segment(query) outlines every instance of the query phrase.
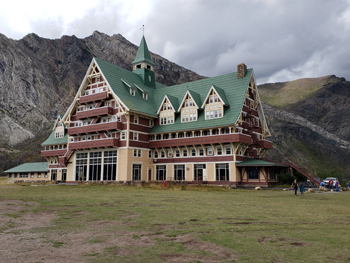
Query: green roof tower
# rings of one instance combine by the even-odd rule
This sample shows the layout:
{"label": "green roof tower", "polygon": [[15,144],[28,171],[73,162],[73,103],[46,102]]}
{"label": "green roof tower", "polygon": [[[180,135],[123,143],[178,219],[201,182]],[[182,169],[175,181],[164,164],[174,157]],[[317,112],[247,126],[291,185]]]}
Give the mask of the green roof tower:
{"label": "green roof tower", "polygon": [[147,45],[144,35],[141,40],[141,42],[135,58],[133,62],[132,61],[133,68],[133,72],[139,75],[145,85],[149,87],[155,87],[155,77],[153,68],[155,64],[153,62],[149,51]]}

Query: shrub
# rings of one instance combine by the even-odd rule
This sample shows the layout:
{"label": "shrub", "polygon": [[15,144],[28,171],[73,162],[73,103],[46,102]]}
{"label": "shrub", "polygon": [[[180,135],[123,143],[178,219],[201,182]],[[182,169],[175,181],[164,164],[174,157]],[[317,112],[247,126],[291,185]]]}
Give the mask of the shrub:
{"label": "shrub", "polygon": [[296,179],[293,175],[289,174],[281,174],[279,175],[278,176],[278,183],[281,184],[292,184],[295,179]]}

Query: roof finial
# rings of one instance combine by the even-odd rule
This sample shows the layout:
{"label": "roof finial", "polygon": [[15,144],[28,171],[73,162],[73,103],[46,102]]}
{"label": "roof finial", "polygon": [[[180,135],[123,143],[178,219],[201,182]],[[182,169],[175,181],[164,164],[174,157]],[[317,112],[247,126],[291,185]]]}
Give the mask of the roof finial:
{"label": "roof finial", "polygon": [[[143,24],[142,27],[143,28],[139,28],[143,31],[143,35],[144,35],[145,27]],[[147,28],[147,27],[146,26],[146,28]]]}

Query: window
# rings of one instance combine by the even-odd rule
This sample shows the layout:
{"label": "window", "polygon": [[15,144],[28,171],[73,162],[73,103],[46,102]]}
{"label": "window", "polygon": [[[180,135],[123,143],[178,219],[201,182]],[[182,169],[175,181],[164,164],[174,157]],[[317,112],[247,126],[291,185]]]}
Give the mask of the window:
{"label": "window", "polygon": [[178,180],[180,181],[185,180],[185,165],[174,165],[174,180]]}
{"label": "window", "polygon": [[132,173],[132,180],[141,180],[141,164],[133,164]]}
{"label": "window", "polygon": [[156,168],[156,180],[166,180],[166,165],[157,165]]}
{"label": "window", "polygon": [[103,180],[106,181],[116,180],[116,171],[117,155],[117,151],[106,151],[104,152],[103,169]]}
{"label": "window", "polygon": [[136,141],[138,140],[138,133],[137,132],[133,132],[133,140]]}
{"label": "window", "polygon": [[254,169],[248,169],[248,179],[259,179],[259,175],[258,170],[257,168],[252,168]]}
{"label": "window", "polygon": [[87,180],[94,181],[100,181],[101,179],[101,170],[102,156],[102,152],[90,152],[89,157],[89,179]]}
{"label": "window", "polygon": [[143,99],[148,100],[148,94],[147,93],[143,93]]}
{"label": "window", "polygon": [[152,158],[152,151],[149,151],[148,154],[148,158]]}
{"label": "window", "polygon": [[150,121],[150,126],[153,127],[154,125],[154,120],[152,118]]}
{"label": "window", "polygon": [[[88,154],[86,153],[77,153],[76,156],[76,175],[75,180],[78,181],[86,181],[87,177],[87,162]],[[45,175],[45,179],[47,176],[48,175]]]}
{"label": "window", "polygon": [[154,156],[155,159],[159,158],[158,157],[158,151],[155,151]]}
{"label": "window", "polygon": [[206,119],[210,119],[221,118],[222,116],[222,110],[220,109],[218,110],[216,110],[206,111]]}
{"label": "window", "polygon": [[172,150],[168,150],[168,157],[172,157]]}
{"label": "window", "polygon": [[184,149],[183,151],[183,155],[185,158],[188,154],[187,149]]}
{"label": "window", "polygon": [[222,155],[222,149],[223,148],[219,147],[217,149],[217,155]]}
{"label": "window", "polygon": [[229,155],[231,154],[231,147],[227,146],[226,149],[226,154]]}
{"label": "window", "polygon": [[20,173],[19,178],[28,178],[28,173]]}
{"label": "window", "polygon": [[213,153],[212,147],[209,147],[208,150],[208,155],[212,155]]}
{"label": "window", "polygon": [[139,149],[134,149],[133,152],[133,156],[136,157],[141,157],[141,150]]}
{"label": "window", "polygon": [[134,123],[136,123],[137,125],[138,121],[138,116],[135,115],[134,118]]}
{"label": "window", "polygon": [[221,164],[216,164],[216,181],[229,181],[229,165],[228,163],[225,163]]}
{"label": "window", "polygon": [[37,178],[41,178],[41,174],[39,173],[38,172]]}
{"label": "window", "polygon": [[126,133],[127,132],[123,131],[121,133],[121,140],[125,140],[126,138]]}
{"label": "window", "polygon": [[119,116],[117,116],[117,121],[121,121],[121,117]]}
{"label": "window", "polygon": [[276,180],[276,175],[274,170],[271,170],[270,173],[270,180]]}
{"label": "window", "polygon": [[135,89],[131,88],[130,89],[130,94],[133,96],[135,96]]}
{"label": "window", "polygon": [[193,148],[191,150],[191,156],[196,156],[196,150],[197,149]]}
{"label": "window", "polygon": [[32,172],[30,177],[33,178],[34,178],[34,172],[33,174]]}
{"label": "window", "polygon": [[199,154],[200,156],[204,156],[204,149],[202,148],[199,149]]}
{"label": "window", "polygon": [[44,178],[48,178],[48,173],[46,172],[44,176]]}
{"label": "window", "polygon": [[177,148],[176,153],[176,157],[180,157],[180,152]]}
{"label": "window", "polygon": [[161,151],[161,158],[164,158],[165,156],[165,152],[163,151]]}

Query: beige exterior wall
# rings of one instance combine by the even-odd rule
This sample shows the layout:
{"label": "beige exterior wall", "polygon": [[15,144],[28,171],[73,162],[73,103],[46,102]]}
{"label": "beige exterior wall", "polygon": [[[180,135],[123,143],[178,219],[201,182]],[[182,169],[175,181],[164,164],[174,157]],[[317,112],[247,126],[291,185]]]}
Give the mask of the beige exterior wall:
{"label": "beige exterior wall", "polygon": [[20,180],[21,181],[25,180],[26,181],[49,181],[50,179],[50,174],[51,173],[47,172],[47,177],[45,177],[46,172],[33,172],[34,176],[32,178],[32,172],[28,172],[30,173],[25,173],[29,176],[26,178],[21,178],[20,175],[22,173],[9,173],[7,176],[7,182],[8,184],[12,184],[16,181]]}
{"label": "beige exterior wall", "polygon": [[67,176],[66,181],[74,181],[75,179],[75,167],[76,153],[73,153],[69,160],[69,162],[67,164]]}

